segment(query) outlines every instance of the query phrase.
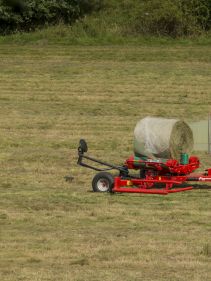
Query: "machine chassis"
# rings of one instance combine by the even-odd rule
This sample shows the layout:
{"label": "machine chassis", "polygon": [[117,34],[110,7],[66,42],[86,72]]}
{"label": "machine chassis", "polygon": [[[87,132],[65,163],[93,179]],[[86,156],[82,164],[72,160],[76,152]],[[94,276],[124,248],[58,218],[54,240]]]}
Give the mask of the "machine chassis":
{"label": "machine chassis", "polygon": [[[114,193],[118,192],[123,193],[133,193],[156,194],[165,195],[172,193],[186,191],[193,189],[193,186],[187,186],[187,182],[211,182],[211,168],[207,169],[205,172],[197,174],[193,173],[200,165],[199,159],[195,156],[191,156],[189,159],[189,163],[184,165],[175,160],[170,159],[163,163],[162,161],[150,159],[143,160],[141,159],[137,160],[132,156],[125,161],[124,165],[120,166],[114,165],[94,158],[86,155],[88,148],[86,141],[82,138],[79,143],[78,152],[78,165],[100,172],[94,176],[92,183],[93,192],[109,192]],[[99,168],[84,162],[85,159],[97,164],[99,164],[107,168]],[[111,170],[117,170],[120,175],[114,176],[108,172]],[[139,171],[139,175],[132,175],[129,170],[134,170]]]}

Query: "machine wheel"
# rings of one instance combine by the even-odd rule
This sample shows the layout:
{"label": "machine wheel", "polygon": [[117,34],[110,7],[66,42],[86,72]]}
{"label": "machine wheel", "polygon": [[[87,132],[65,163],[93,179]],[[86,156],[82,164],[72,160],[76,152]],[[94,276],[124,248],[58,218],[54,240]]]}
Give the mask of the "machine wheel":
{"label": "machine wheel", "polygon": [[94,192],[112,192],[112,189],[114,185],[114,180],[113,176],[109,173],[105,172],[101,172],[97,174],[96,174],[93,179],[92,183],[92,187]]}

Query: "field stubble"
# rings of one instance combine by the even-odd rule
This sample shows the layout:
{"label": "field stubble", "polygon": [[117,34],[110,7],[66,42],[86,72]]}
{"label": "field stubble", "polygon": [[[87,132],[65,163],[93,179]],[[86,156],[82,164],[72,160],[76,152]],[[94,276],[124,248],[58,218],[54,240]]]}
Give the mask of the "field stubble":
{"label": "field stubble", "polygon": [[[204,119],[211,108],[211,49],[207,47],[151,47],[125,47],[14,46],[1,45],[0,50],[0,163],[1,182],[0,187],[0,280],[78,280],[141,280],[209,280],[210,276],[211,237],[210,210],[210,190],[200,190],[165,197],[155,196],[92,194],[90,184],[94,173],[76,166],[78,140],[82,137],[88,140],[91,154],[105,160],[121,164],[132,152],[133,129],[137,120],[147,115],[183,118],[189,121]],[[210,157],[205,153],[200,153],[203,167],[211,165]],[[63,181],[66,174],[70,174],[75,178],[71,183]]]}

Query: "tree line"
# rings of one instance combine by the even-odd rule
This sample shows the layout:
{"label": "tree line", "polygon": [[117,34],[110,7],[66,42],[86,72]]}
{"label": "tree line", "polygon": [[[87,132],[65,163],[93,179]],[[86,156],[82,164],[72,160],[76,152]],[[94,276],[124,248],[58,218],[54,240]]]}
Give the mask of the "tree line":
{"label": "tree line", "polygon": [[35,0],[0,0],[0,34],[4,35],[12,33],[26,31],[28,32],[45,26],[54,25],[60,22],[71,25],[77,20],[82,18],[86,15],[95,12],[95,17],[100,17],[101,13],[107,10],[108,15],[113,9],[117,9],[116,16],[113,20],[118,20],[118,14],[124,14],[125,20],[121,25],[128,25],[121,29],[127,34],[165,35],[173,37],[193,35],[211,30],[211,0],[122,0]]}
{"label": "tree line", "polygon": [[72,24],[76,20],[81,17],[85,14],[98,9],[99,4],[100,0],[38,0],[0,0],[0,34],[6,34],[13,33],[19,31],[32,31],[38,27],[43,27],[43,26],[56,24],[60,22],[67,24]]}

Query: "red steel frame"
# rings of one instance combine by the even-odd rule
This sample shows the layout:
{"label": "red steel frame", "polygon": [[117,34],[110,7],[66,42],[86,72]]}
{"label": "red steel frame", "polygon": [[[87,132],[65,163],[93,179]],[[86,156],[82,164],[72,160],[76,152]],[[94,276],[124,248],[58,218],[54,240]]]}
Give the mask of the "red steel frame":
{"label": "red steel frame", "polygon": [[149,179],[123,179],[120,177],[115,177],[114,188],[111,190],[114,192],[118,192],[125,193],[123,192],[132,193],[136,193],[155,194],[166,195],[169,193],[173,193],[191,190],[194,188],[192,186],[180,187],[175,187],[177,186],[185,183],[189,181],[194,181],[211,182],[211,169],[208,169],[208,174],[206,175],[202,174],[204,173],[198,174],[193,174],[182,176],[172,176],[168,177],[164,176],[160,176]]}
{"label": "red steel frame", "polygon": [[[84,154],[88,149],[87,145],[85,140],[81,139],[79,143],[78,152],[79,157],[78,162],[79,165],[101,172],[115,169],[120,171],[120,175],[114,178],[114,187],[112,188],[112,192],[118,192],[156,194],[166,195],[169,193],[181,192],[193,189],[193,186],[179,186],[188,182],[211,182],[211,168],[209,168],[203,173],[195,174],[194,171],[199,168],[200,164],[198,157],[194,156],[189,157],[188,163],[181,163],[173,158],[162,162],[162,160],[144,159],[132,156],[128,158],[123,166],[118,166],[107,163],[85,155]],[[83,163],[83,158],[108,167],[110,169],[100,169],[89,164]],[[140,170],[140,175],[136,177],[129,175],[129,170]],[[141,173],[144,170],[144,174]]]}
{"label": "red steel frame", "polygon": [[[184,181],[175,180],[171,179],[167,179],[163,177],[161,177],[158,179],[131,179],[127,180],[125,179],[121,179],[121,177],[116,177],[115,179],[114,188],[111,190],[114,192],[140,193],[155,194],[167,195],[168,193],[179,192],[193,189],[193,187],[189,186],[190,187],[185,187],[174,189],[172,189],[174,185],[179,185],[183,183]],[[159,188],[154,186],[156,186],[156,184],[159,184]],[[164,188],[161,187],[161,185],[164,185]]]}

